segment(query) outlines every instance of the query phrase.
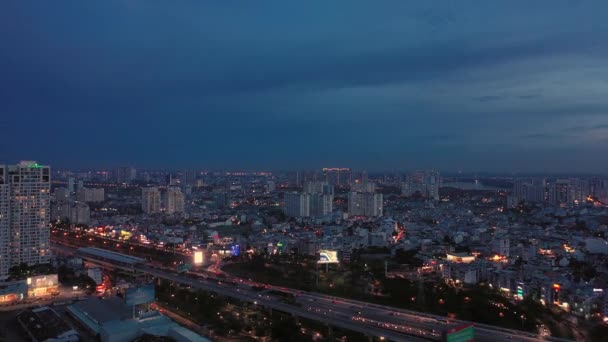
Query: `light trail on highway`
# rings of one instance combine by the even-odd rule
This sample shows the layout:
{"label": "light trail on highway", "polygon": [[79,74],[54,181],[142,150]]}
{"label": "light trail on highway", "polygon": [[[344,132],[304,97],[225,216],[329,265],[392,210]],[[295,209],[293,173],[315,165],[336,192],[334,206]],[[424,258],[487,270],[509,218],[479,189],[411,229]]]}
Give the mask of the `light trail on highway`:
{"label": "light trail on highway", "polygon": [[[362,333],[368,336],[376,336],[395,341],[440,341],[442,331],[449,326],[474,323],[475,328],[475,341],[542,341],[565,342],[570,340],[547,337],[542,338],[530,333],[459,320],[449,319],[439,316],[391,307],[333,296],[258,283],[230,276],[227,280],[201,274],[194,278],[145,264],[139,264],[129,270],[132,270],[218,294],[234,298],[270,309],[280,310],[294,316],[323,322],[329,326],[333,326]],[[276,291],[291,294],[296,300],[297,305],[281,302],[284,298],[267,293],[268,291]],[[51,247],[71,254],[77,251],[77,247],[54,244]],[[254,290],[253,285],[265,289],[263,294]]]}

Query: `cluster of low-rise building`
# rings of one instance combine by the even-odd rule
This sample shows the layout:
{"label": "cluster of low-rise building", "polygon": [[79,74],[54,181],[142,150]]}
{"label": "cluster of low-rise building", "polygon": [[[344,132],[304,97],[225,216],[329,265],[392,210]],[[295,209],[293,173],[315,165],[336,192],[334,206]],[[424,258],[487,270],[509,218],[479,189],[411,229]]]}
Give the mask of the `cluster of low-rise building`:
{"label": "cluster of low-rise building", "polygon": [[[104,227],[104,232],[162,246],[170,244],[184,250],[205,249],[216,256],[230,255],[231,246],[238,245],[243,249],[268,253],[295,253],[317,256],[321,250],[337,251],[341,262],[348,262],[354,250],[382,247],[392,257],[400,250],[415,252],[423,266],[405,268],[401,275],[430,277],[454,286],[468,286],[482,283],[495,288],[514,301],[528,296],[546,305],[556,305],[578,317],[608,316],[607,294],[608,209],[605,205],[606,181],[595,179],[545,179],[536,178],[506,179],[513,187],[481,187],[475,182],[471,188],[461,189],[452,181],[442,179],[437,171],[418,171],[405,176],[386,176],[371,180],[365,172],[358,173],[346,168],[327,168],[318,173],[182,173],[173,178],[155,174],[157,182],[143,184],[125,197],[108,194],[105,206],[90,219],[91,226]],[[163,204],[172,202],[160,198],[163,192],[181,194],[179,210],[162,210]],[[133,215],[115,213],[120,204],[142,207],[143,213]],[[398,275],[400,271],[393,271],[394,261],[390,260],[387,275]],[[56,200],[62,196],[58,188],[55,192]]]}

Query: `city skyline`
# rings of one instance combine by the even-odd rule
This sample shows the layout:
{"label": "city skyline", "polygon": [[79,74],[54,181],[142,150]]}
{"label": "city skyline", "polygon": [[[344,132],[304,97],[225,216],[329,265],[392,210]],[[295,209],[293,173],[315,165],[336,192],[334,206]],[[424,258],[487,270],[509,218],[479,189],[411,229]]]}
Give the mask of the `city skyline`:
{"label": "city skyline", "polygon": [[[189,167],[277,169],[289,164],[295,168],[318,168],[331,163],[370,170],[407,168],[497,171],[543,172],[552,170],[602,172],[608,165],[608,161],[596,157],[608,148],[606,43],[607,22],[602,17],[605,2],[575,3],[570,1],[512,2],[496,5],[472,1],[440,6],[399,1],[380,5],[349,1],[348,5],[313,2],[304,7],[272,1],[265,4],[183,4],[179,6],[111,1],[95,4],[30,4],[14,1],[2,9],[0,37],[5,53],[0,54],[0,70],[6,81],[0,87],[3,116],[0,131],[7,139],[0,146],[0,154],[11,160],[26,158],[51,161],[58,167],[118,165],[132,163],[139,167]],[[30,127],[29,139],[21,144],[7,144],[21,134],[12,127]]]}

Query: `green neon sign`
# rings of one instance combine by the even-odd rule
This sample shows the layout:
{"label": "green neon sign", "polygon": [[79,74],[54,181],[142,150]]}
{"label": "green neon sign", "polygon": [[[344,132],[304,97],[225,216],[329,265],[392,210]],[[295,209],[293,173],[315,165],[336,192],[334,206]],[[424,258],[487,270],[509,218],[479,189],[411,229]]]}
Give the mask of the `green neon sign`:
{"label": "green neon sign", "polygon": [[456,332],[447,335],[446,341],[449,342],[465,342],[474,341],[474,328],[475,327],[471,326]]}

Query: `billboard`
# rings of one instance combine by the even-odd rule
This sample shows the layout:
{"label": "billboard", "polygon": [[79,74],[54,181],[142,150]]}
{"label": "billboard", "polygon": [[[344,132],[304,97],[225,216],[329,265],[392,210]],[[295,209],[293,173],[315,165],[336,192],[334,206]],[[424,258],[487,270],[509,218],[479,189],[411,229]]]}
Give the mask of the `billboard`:
{"label": "billboard", "polygon": [[43,287],[56,286],[59,284],[58,281],[58,275],[56,274],[50,274],[48,275],[42,275],[30,277],[26,279],[26,280],[28,287],[32,288]]}
{"label": "billboard", "polygon": [[318,263],[320,264],[339,263],[337,251],[331,250],[320,250],[319,253],[319,258]]}
{"label": "billboard", "polygon": [[517,297],[519,300],[523,300],[524,296],[524,294],[523,283],[518,283],[517,288]]}
{"label": "billboard", "polygon": [[125,302],[127,306],[132,306],[149,303],[155,301],[155,288],[154,284],[144,286],[135,288],[130,288],[126,289],[125,294]]}
{"label": "billboard", "polygon": [[197,266],[199,266],[203,264],[203,252],[201,251],[195,251],[193,255],[193,264]]}
{"label": "billboard", "polygon": [[26,280],[28,291],[28,296],[33,297],[37,297],[41,296],[50,295],[59,291],[58,274],[50,274],[48,275],[42,275],[30,277],[29,276]]}
{"label": "billboard", "polygon": [[240,245],[238,244],[232,244],[230,247],[230,252],[231,256],[239,256],[240,254]]}
{"label": "billboard", "polygon": [[443,341],[448,342],[467,342],[474,341],[474,328],[473,324],[467,324],[450,329],[444,333],[444,337]]}

